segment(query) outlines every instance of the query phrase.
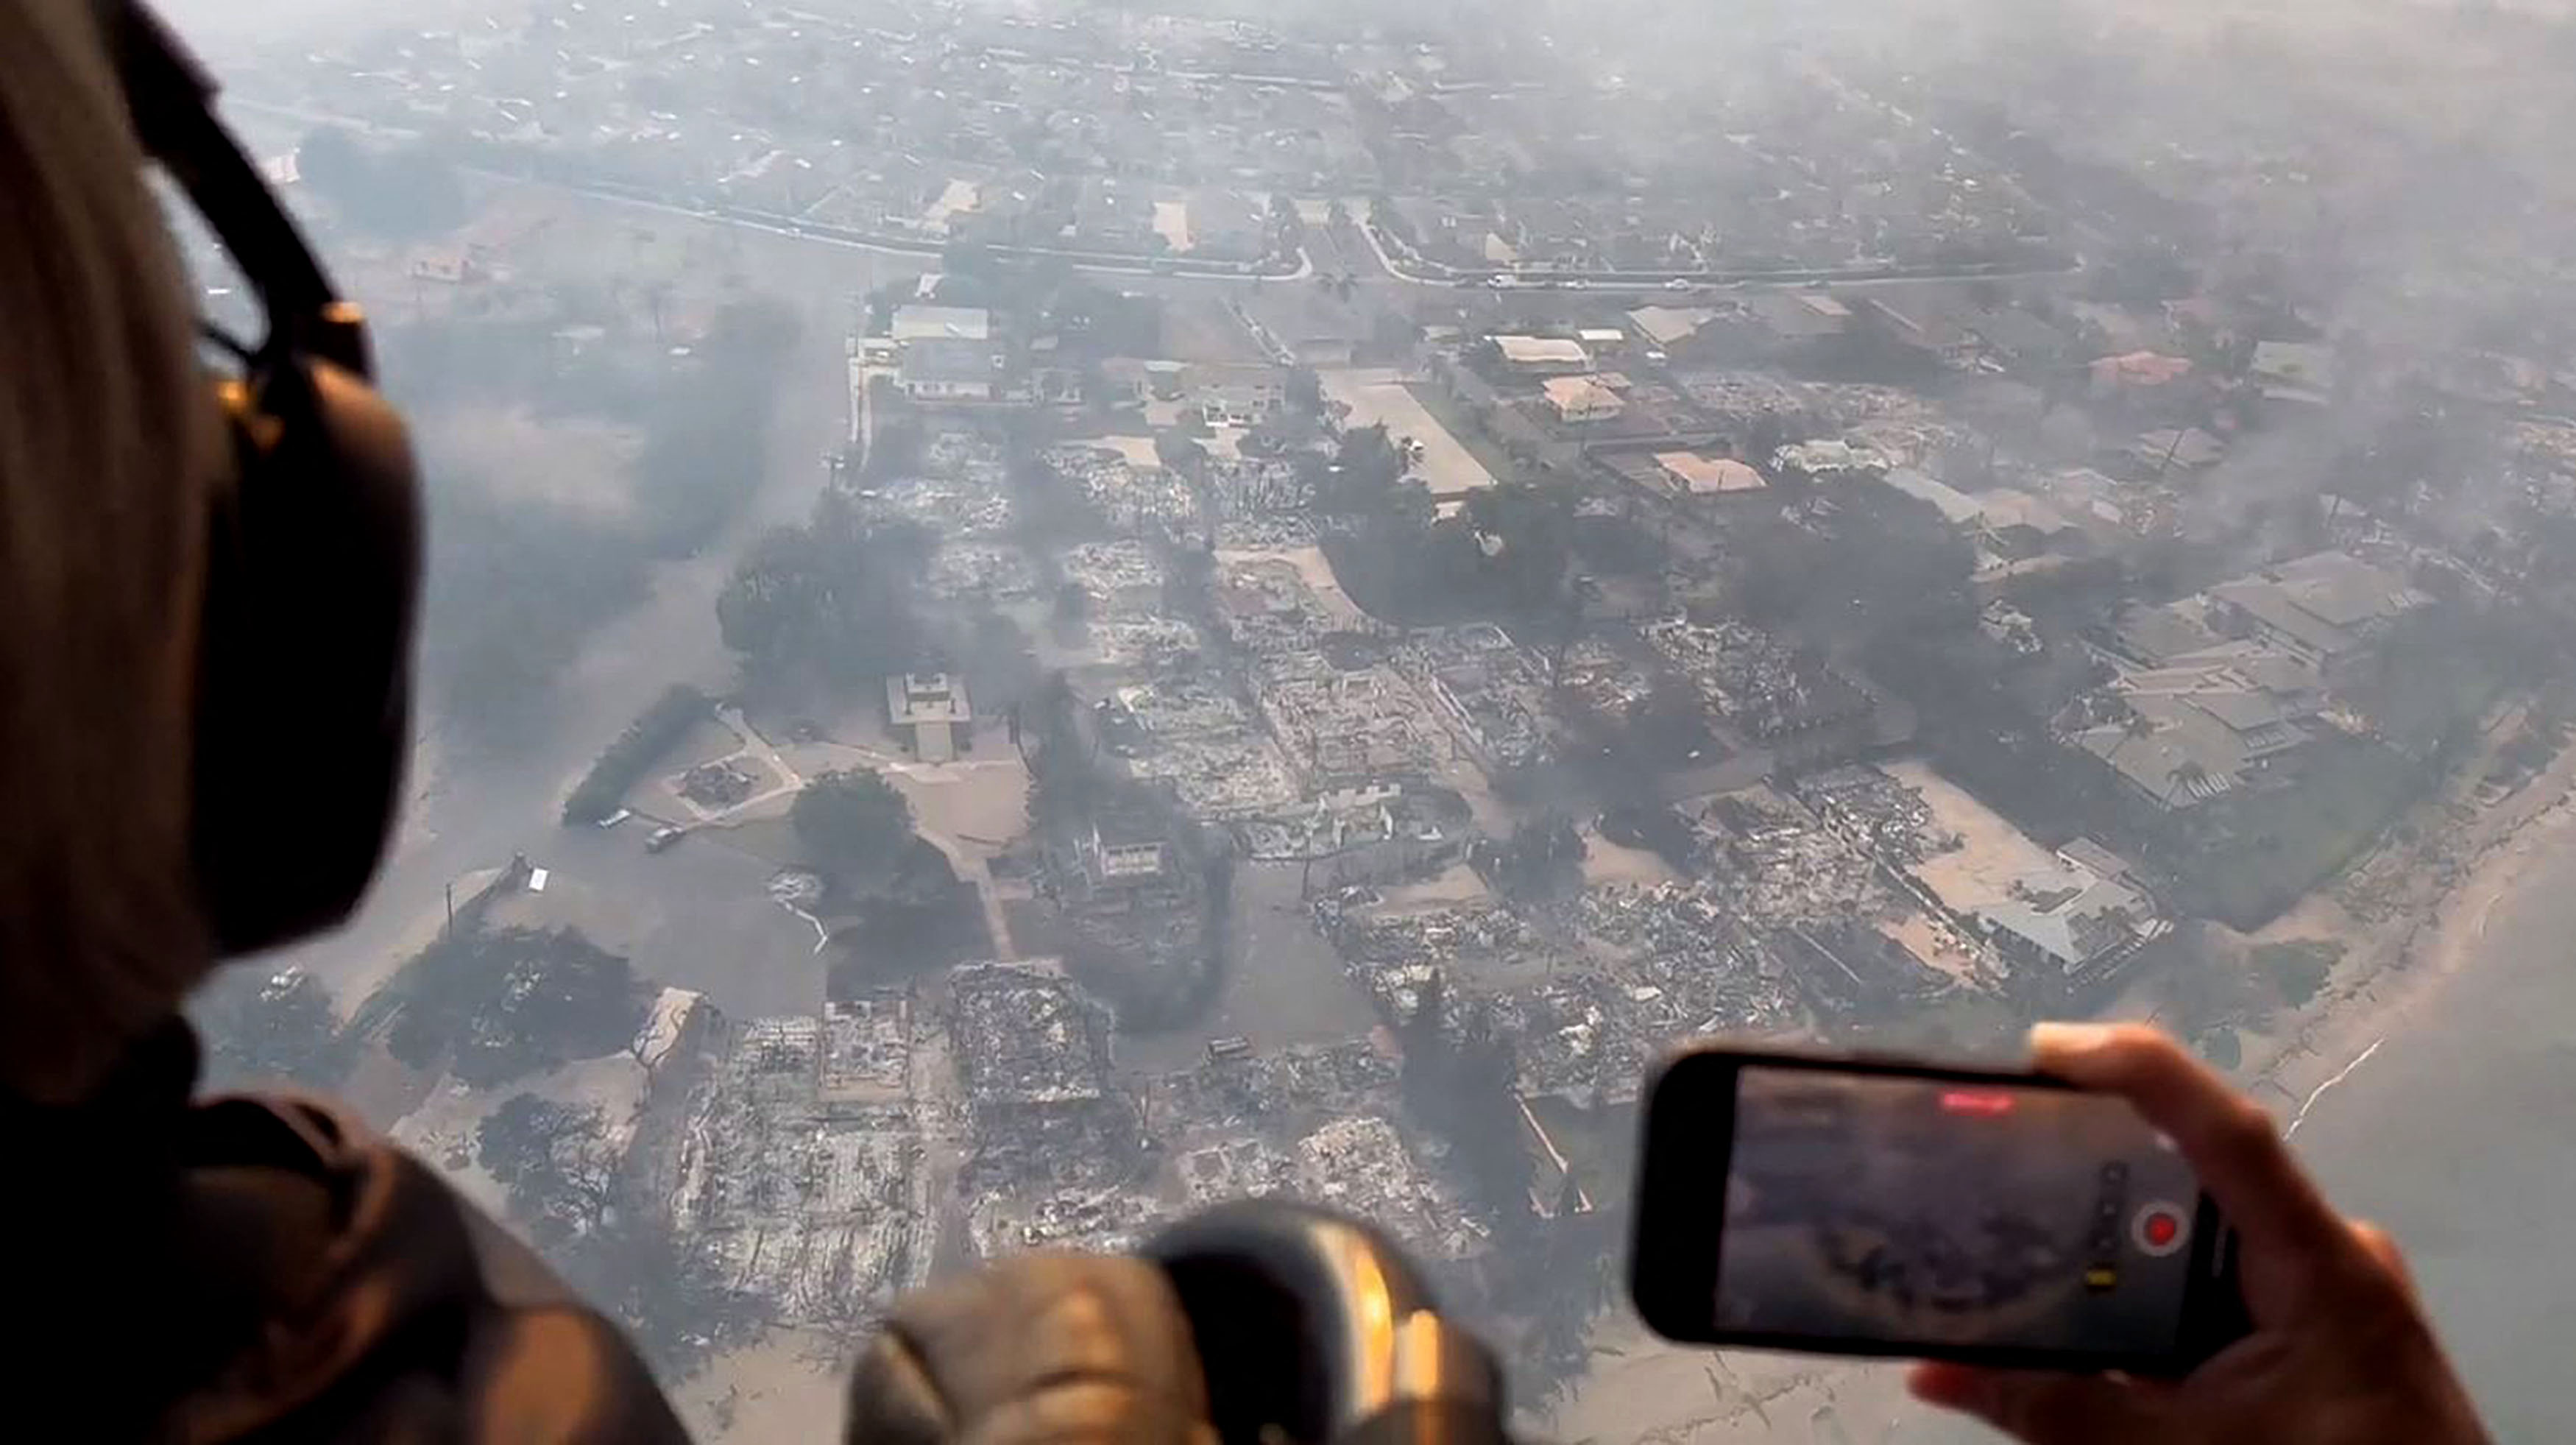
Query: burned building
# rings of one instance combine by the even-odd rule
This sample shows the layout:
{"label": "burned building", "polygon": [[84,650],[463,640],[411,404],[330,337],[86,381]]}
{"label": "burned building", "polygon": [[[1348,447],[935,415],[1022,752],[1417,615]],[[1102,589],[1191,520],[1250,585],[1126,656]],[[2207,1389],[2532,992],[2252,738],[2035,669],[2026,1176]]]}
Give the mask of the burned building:
{"label": "burned building", "polygon": [[772,1320],[835,1327],[863,1325],[898,1293],[925,1280],[931,1255],[924,1224],[932,1208],[909,1080],[913,1020],[908,995],[892,993],[831,1005],[823,1015],[759,1018],[728,1025],[711,1047],[708,1072],[690,1094],[667,1187],[673,1231],[725,1287],[756,1297]]}
{"label": "burned building", "polygon": [[1111,1084],[1111,1019],[1107,1010],[1070,981],[1052,960],[1020,963],[979,963],[959,967],[949,977],[950,1032],[955,1063],[968,1105],[972,1146],[965,1173],[970,1187],[1048,1182],[1065,1188],[1103,1184],[1122,1178],[1140,1154],[1140,1129],[1134,1104]]}

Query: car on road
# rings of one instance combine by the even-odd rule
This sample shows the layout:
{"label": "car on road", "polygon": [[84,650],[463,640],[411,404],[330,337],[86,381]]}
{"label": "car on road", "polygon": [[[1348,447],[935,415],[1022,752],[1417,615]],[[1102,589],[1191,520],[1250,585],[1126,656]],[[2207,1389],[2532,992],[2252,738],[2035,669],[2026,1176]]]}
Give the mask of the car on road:
{"label": "car on road", "polygon": [[1664,290],[1674,292],[1684,292],[1691,289],[1692,283],[1685,278],[1679,276],[1668,279],[1663,285]]}
{"label": "car on road", "polygon": [[644,847],[648,853],[659,853],[668,849],[685,837],[688,830],[679,826],[665,826],[658,829],[648,837]]}
{"label": "car on road", "polygon": [[596,820],[596,826],[603,829],[612,828],[635,816],[631,809],[620,807]]}

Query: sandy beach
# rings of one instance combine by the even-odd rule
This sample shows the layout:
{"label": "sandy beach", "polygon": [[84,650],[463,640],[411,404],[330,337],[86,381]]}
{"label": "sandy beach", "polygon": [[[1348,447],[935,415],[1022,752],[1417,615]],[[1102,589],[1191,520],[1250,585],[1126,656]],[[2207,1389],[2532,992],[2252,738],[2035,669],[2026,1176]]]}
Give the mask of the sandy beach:
{"label": "sandy beach", "polygon": [[2281,1018],[2267,1034],[2247,1034],[2239,1075],[2270,1102],[2287,1110],[2285,1129],[2379,1043],[2404,1032],[2411,1020],[2478,961],[2494,909],[2545,864],[2576,847],[2576,748],[2568,749],[2520,789],[2439,835],[2428,835],[2399,855],[2377,854],[2355,870],[2404,875],[2413,887],[2432,894],[2429,902],[2396,919],[2357,919],[2325,889],[2255,936],[2263,940],[2326,936],[2348,947],[2316,1001]]}

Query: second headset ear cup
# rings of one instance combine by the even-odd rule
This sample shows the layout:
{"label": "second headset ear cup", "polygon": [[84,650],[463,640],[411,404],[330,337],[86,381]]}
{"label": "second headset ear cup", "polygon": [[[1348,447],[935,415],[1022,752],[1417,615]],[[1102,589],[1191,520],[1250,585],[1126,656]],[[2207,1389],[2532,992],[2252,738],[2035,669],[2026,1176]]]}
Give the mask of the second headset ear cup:
{"label": "second headset ear cup", "polygon": [[410,738],[410,673],[422,543],[421,501],[410,447],[399,416],[365,380],[327,361],[292,355],[247,380],[218,387],[235,442],[235,481],[218,492],[210,519],[198,676],[193,842],[201,901],[216,948],[226,956],[272,947],[340,922],[353,910],[380,860],[392,824]]}

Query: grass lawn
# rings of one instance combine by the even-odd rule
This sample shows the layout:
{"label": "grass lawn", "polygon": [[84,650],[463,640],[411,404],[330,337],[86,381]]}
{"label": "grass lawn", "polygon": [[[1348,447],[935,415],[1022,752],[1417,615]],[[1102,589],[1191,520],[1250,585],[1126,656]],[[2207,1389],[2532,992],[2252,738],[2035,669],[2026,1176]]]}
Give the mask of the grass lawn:
{"label": "grass lawn", "polygon": [[2227,801],[2201,821],[2196,845],[2180,854],[2186,859],[2182,879],[2184,911],[2216,918],[2242,931],[2261,927],[2313,888],[2332,878],[2363,852],[2438,776],[2436,764],[2407,757],[2377,742],[2337,735],[2319,739],[2302,762],[2301,776],[2287,787]]}

